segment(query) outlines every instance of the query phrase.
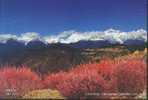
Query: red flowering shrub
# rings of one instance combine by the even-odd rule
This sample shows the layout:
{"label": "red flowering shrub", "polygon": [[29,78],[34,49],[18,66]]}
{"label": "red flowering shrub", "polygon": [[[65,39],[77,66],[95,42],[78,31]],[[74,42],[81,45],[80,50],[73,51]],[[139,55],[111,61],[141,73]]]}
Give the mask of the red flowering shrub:
{"label": "red flowering shrub", "polygon": [[27,92],[32,90],[37,89],[42,87],[41,85],[40,78],[36,75],[37,74],[33,72],[29,69],[24,67],[22,68],[11,68],[7,67],[0,70],[0,97],[19,97],[23,95]]}
{"label": "red flowering shrub", "polygon": [[118,91],[124,93],[138,93],[138,94],[143,92],[146,87],[146,65],[144,61],[138,60],[120,60],[120,62],[117,67],[116,71],[117,79],[117,83]]}

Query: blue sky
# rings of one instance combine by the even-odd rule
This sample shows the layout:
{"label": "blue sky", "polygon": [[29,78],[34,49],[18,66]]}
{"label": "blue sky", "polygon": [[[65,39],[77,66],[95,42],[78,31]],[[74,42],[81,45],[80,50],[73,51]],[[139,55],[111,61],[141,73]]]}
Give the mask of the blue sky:
{"label": "blue sky", "polygon": [[146,0],[0,0],[0,34],[5,33],[19,34],[27,32],[36,32],[45,35],[50,35],[59,33],[64,31],[71,30],[81,31],[83,32],[87,31],[104,30],[110,28],[118,29],[124,31],[129,31],[141,28],[146,29],[146,16],[147,18],[146,9]]}

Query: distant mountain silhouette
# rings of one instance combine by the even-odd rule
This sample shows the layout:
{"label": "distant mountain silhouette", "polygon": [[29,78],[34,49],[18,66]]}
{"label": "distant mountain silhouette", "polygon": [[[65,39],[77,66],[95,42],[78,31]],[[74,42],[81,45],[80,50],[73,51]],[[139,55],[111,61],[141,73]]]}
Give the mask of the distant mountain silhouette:
{"label": "distant mountain silhouette", "polygon": [[145,42],[142,40],[137,40],[132,39],[125,41],[124,44],[127,48],[128,50],[132,51],[139,50],[143,50],[146,46],[147,48],[147,42]]}
{"label": "distant mountain silhouette", "polygon": [[96,41],[80,41],[76,43],[74,43],[68,44],[71,46],[75,48],[82,48],[80,49],[84,48],[82,49],[91,48],[97,48],[110,46],[113,44],[108,41],[104,40],[98,40]]}
{"label": "distant mountain silhouette", "polygon": [[[43,42],[39,40],[30,41],[28,44],[26,44],[22,42],[15,40],[11,39],[4,43],[0,43],[0,65],[2,65],[6,64],[18,66],[24,64],[36,71],[40,73],[57,72],[55,71],[63,70],[67,70],[73,66],[83,63],[85,63],[89,60],[86,55],[83,54],[85,49],[90,48],[100,48],[117,46],[121,46],[121,44],[113,44],[108,41],[101,40],[95,41],[81,41],[74,43],[67,44],[59,43],[46,44]],[[125,46],[127,49],[131,51],[144,49],[146,47],[146,43],[140,40],[126,40],[122,46]]]}
{"label": "distant mountain silhouette", "polygon": [[10,59],[15,56],[16,57],[17,57],[21,54],[25,47],[24,43],[16,41],[16,40],[11,39],[9,40],[5,43],[6,44],[0,43],[0,58],[1,58],[5,61],[6,60],[7,62],[7,59]]}
{"label": "distant mountain silhouette", "polygon": [[31,42],[27,43],[26,48],[31,49],[40,49],[47,48],[47,45],[43,42],[39,40],[32,40],[34,41],[29,41]]}
{"label": "distant mountain silhouette", "polygon": [[28,66],[34,70],[40,73],[55,72],[61,70],[67,70],[71,67],[82,63],[86,61],[88,59],[82,55],[80,50],[78,49],[73,48],[63,44],[49,44],[47,45],[40,41],[32,41],[30,42],[26,45],[23,43],[13,40],[9,40],[4,44],[0,43],[0,65],[2,65],[6,64],[18,66],[23,64]]}
{"label": "distant mountain silhouette", "polygon": [[131,40],[126,40],[124,43],[124,45],[142,45],[146,43],[142,40],[138,40],[130,39]]}

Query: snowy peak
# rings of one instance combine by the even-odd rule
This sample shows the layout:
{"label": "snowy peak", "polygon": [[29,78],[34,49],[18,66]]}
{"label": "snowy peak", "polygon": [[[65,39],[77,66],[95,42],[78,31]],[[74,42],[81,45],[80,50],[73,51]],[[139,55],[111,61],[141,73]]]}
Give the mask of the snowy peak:
{"label": "snowy peak", "polygon": [[36,40],[43,41],[41,42],[48,43],[64,43],[68,44],[70,43],[74,43],[85,40],[86,41],[93,41],[102,40],[106,40],[112,43],[118,43],[123,44],[125,41],[130,40],[140,40],[146,42],[147,40],[147,31],[143,29],[139,29],[135,31],[124,32],[119,30],[112,29],[108,29],[104,31],[96,31],[84,32],[70,31],[65,31],[56,35],[45,36],[41,36],[39,33],[33,32],[24,33],[20,35],[6,34],[0,34],[0,42],[2,43],[6,43],[7,40],[12,39],[19,41],[25,42],[26,44],[31,41]]}

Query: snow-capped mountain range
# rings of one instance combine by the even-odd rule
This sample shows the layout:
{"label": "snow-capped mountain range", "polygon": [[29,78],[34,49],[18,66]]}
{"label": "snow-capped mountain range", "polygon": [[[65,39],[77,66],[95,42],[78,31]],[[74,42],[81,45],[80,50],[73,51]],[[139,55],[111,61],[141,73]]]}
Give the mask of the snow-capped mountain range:
{"label": "snow-capped mountain range", "polygon": [[66,44],[75,43],[81,41],[109,41],[111,43],[116,43],[123,44],[125,41],[130,40],[139,40],[145,42],[147,42],[147,31],[143,29],[134,30],[134,31],[125,32],[118,30],[112,29],[108,29],[104,31],[98,31],[82,32],[72,31],[74,30],[69,31],[65,31],[56,35],[45,36],[41,36],[39,33],[33,32],[22,33],[21,35],[7,34],[0,34],[0,43],[5,43],[9,40],[11,39],[16,40],[22,42],[24,42],[26,44],[30,42],[30,41],[37,40],[42,41],[42,42],[51,44],[52,43],[62,43]]}

